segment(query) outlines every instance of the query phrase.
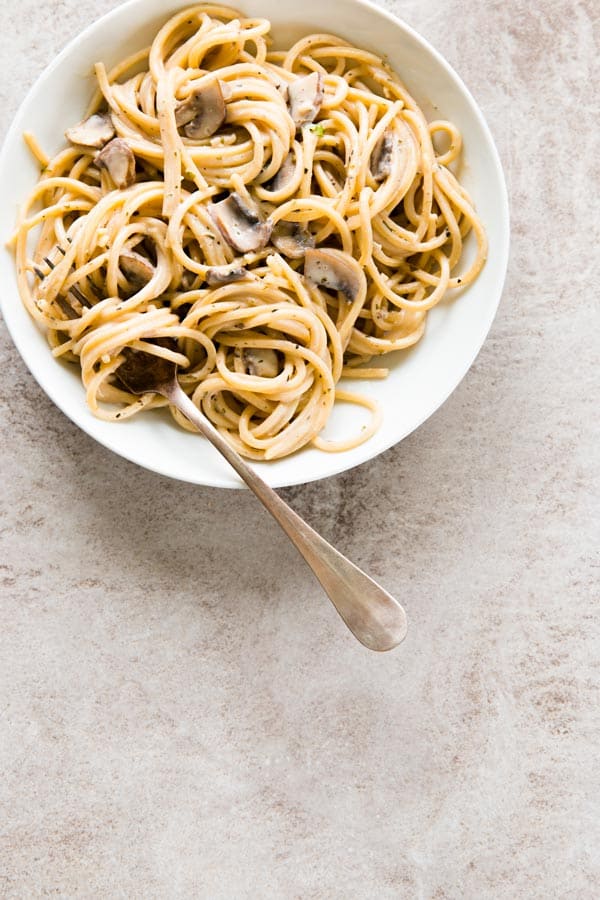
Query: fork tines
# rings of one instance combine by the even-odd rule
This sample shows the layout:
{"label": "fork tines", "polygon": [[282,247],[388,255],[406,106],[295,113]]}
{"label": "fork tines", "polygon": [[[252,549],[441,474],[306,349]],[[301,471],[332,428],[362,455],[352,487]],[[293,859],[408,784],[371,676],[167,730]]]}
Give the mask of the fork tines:
{"label": "fork tines", "polygon": [[[72,286],[67,293],[72,293],[73,297],[83,306],[89,308],[91,307],[91,303],[82,291],[76,286]],[[47,276],[39,266],[33,266],[33,270],[37,277],[42,280]],[[47,256],[43,258],[51,272],[56,266],[56,264]],[[58,250],[64,255],[66,255],[66,251],[59,245],[57,245]],[[61,302],[61,306],[64,310],[64,306]]]}

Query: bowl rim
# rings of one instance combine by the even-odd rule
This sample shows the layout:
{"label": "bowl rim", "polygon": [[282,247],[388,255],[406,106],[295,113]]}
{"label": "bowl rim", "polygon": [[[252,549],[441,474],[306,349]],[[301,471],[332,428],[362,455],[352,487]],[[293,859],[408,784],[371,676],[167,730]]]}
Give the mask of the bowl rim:
{"label": "bowl rim", "polygon": [[[275,489],[301,485],[342,474],[366,463],[398,444],[424,424],[448,399],[464,379],[485,344],[502,298],[508,267],[510,247],[510,207],[505,175],[500,156],[491,130],[483,113],[468,87],[455,69],[433,45],[410,25],[396,15],[368,0],[345,0],[388,22],[396,29],[400,29],[429,55],[433,56],[448,78],[459,89],[485,138],[498,181],[500,206],[498,213],[501,224],[501,244],[496,246],[498,279],[494,302],[489,305],[487,317],[482,323],[479,337],[474,350],[464,356],[463,363],[449,387],[428,404],[412,424],[373,450],[369,450],[369,440],[353,450],[353,459],[344,465],[344,453],[323,455],[336,457],[342,463],[332,471],[302,473],[302,468],[298,467],[299,474],[282,478],[264,478]],[[12,328],[5,292],[0,292],[0,306],[6,327],[15,346],[30,373],[44,392],[69,420],[102,446],[131,463],[163,476],[208,487],[232,489],[248,489],[236,474],[232,481],[218,476],[206,481],[200,477],[193,482],[167,463],[162,465],[139,461],[129,449],[120,447],[118,440],[112,440],[108,435],[91,433],[82,417],[63,398],[61,393],[42,381],[28,352],[26,339],[22,340],[17,328]],[[95,19],[74,35],[37,77],[23,98],[8,128],[0,150],[0,172],[4,167],[10,147],[20,129],[21,121],[32,98],[46,79],[69,57],[79,41],[87,37],[99,27],[119,18],[131,8],[144,7],[144,0],[127,0]],[[263,478],[267,474],[270,463],[247,461]],[[183,10],[197,4],[183,2],[179,8]],[[165,16],[175,14],[175,10],[165,9]],[[235,9],[235,0],[230,7]]]}

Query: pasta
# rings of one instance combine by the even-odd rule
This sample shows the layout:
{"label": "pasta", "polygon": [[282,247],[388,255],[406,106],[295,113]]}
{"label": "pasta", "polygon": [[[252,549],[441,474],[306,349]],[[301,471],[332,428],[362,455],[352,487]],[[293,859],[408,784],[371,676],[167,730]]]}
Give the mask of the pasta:
{"label": "pasta", "polygon": [[[164,356],[177,364],[180,386],[241,454],[254,460],[282,458],[309,444],[325,451],[347,449],[369,439],[379,425],[379,412],[372,398],[339,388],[342,377],[381,378],[388,372],[378,358],[413,346],[424,334],[428,309],[474,282],[487,257],[486,235],[469,197],[451,169],[461,155],[461,134],[450,121],[429,122],[385,61],[330,34],[307,35],[287,51],[272,51],[269,20],[245,17],[230,8],[204,4],[184,10],[167,21],[148,48],[124,60],[110,71],[96,64],[98,90],[83,120],[67,131],[68,146],[49,160],[32,135],[25,136],[42,169],[41,178],[20,212],[13,240],[20,294],[31,316],[45,328],[54,356],[78,364],[90,409],[102,419],[120,420],[168,403],[157,394],[131,395],[118,379],[124,348]],[[334,442],[320,436],[336,400],[367,406],[371,423],[347,440]],[[477,249],[465,262],[464,241],[472,231]],[[191,424],[172,408],[177,423],[193,431]]]}

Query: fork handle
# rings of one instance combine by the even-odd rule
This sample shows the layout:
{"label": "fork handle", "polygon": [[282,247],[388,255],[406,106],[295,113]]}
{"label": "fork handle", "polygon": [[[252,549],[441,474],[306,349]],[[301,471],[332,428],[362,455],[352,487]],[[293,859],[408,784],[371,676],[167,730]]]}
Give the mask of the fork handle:
{"label": "fork handle", "polygon": [[406,636],[406,617],[402,606],[386,591],[324,539],[299,516],[285,502],[242,458],[229,444],[221,434],[197,408],[177,383],[162,386],[161,392],[211,443],[223,456],[276,520],[308,564],[349,629],[362,644],[372,650],[383,651],[394,649]]}

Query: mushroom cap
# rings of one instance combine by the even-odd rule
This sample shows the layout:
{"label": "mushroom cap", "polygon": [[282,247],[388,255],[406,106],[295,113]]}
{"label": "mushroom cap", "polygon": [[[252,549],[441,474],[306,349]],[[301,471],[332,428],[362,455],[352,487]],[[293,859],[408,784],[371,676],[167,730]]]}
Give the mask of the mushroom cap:
{"label": "mushroom cap", "polygon": [[115,138],[107,144],[96,157],[96,164],[106,169],[116,186],[121,189],[132,185],[135,180],[135,156],[126,141],[121,138]]}
{"label": "mushroom cap", "polygon": [[211,215],[228,243],[236,250],[241,253],[252,252],[263,248],[268,242],[271,234],[272,224],[268,221],[264,221],[260,208],[254,203],[248,201],[234,191],[230,196],[212,206]]}
{"label": "mushroom cap", "polygon": [[364,273],[355,259],[344,251],[328,248],[308,249],[305,254],[304,274],[307,279],[319,287],[323,287],[342,292],[348,301],[352,302],[357,298],[364,280]]}
{"label": "mushroom cap", "polygon": [[126,249],[121,252],[119,256],[119,266],[122,272],[131,284],[143,286],[149,282],[154,275],[155,269],[149,259],[135,251]]}
{"label": "mushroom cap", "polygon": [[65,134],[66,138],[74,144],[100,149],[106,145],[116,134],[111,118],[108,114],[94,114],[66,130]]}
{"label": "mushroom cap", "polygon": [[195,89],[189,97],[179,103],[175,110],[175,120],[178,128],[182,127],[186,136],[192,139],[200,140],[211,136],[218,130],[225,120],[226,116],[226,106],[221,86],[217,78],[208,83]]}
{"label": "mushroom cap", "polygon": [[385,180],[391,172],[391,168],[395,144],[393,132],[390,130],[386,130],[379,139],[375,145],[372,152],[370,162],[370,170],[376,182],[381,182]]}

